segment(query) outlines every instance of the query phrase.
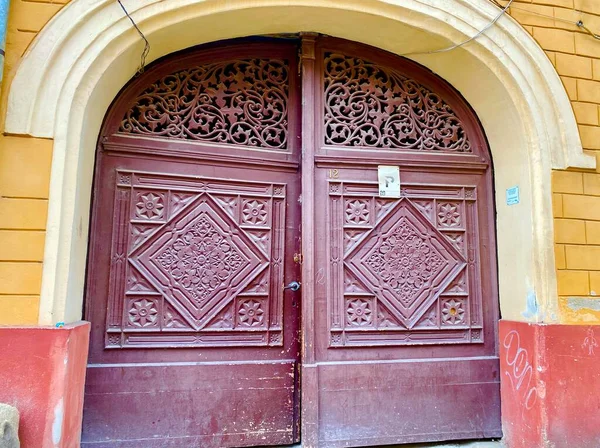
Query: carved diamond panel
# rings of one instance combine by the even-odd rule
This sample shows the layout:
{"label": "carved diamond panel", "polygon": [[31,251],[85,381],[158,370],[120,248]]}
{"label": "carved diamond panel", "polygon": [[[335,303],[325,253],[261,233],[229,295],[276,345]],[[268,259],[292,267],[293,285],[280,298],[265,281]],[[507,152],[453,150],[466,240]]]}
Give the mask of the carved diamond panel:
{"label": "carved diamond panel", "polygon": [[463,188],[451,186],[430,186],[418,187],[405,184],[403,198],[398,200],[378,198],[378,184],[355,183],[332,180],[327,189],[329,200],[328,211],[329,221],[327,232],[329,245],[328,296],[330,315],[330,346],[335,347],[378,345],[433,344],[482,342],[482,298],[478,275],[478,248],[476,244],[476,224],[475,193],[467,198]]}
{"label": "carved diamond panel", "polygon": [[[283,293],[277,286],[284,282],[281,266],[286,245],[285,224],[286,185],[218,179],[208,179],[147,173],[118,172],[118,188],[115,193],[115,224],[113,228],[109,297],[108,301],[106,347],[114,348],[129,347],[282,345]],[[122,178],[128,178],[128,183],[124,186]]]}
{"label": "carved diamond panel", "polygon": [[460,264],[460,256],[439,232],[406,200],[400,200],[392,212],[377,225],[371,232],[351,253],[346,259],[347,267],[352,270],[392,308],[399,312],[404,325],[410,326],[420,318],[424,308],[431,304],[442,287],[453,279]]}
{"label": "carved diamond panel", "polygon": [[238,227],[228,216],[218,212],[221,208],[206,194],[199,197],[188,209],[188,213],[182,213],[170,222],[166,232],[157,234],[136,258],[169,293],[166,298],[175,306],[182,306],[193,319],[196,327],[200,328],[204,322],[206,315],[210,313],[224,301],[228,301],[242,289],[245,282],[258,267],[269,262],[257,251],[252,249],[253,243],[239,231]]}

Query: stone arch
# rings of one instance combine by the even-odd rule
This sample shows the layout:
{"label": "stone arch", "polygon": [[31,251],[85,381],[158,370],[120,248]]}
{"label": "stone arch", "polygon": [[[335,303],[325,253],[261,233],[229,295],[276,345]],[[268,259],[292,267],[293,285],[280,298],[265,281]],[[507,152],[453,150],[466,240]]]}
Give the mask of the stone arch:
{"label": "stone arch", "polygon": [[[366,4],[352,0],[232,1],[183,0],[170,2],[141,0],[126,6],[152,43],[149,60],[198,44],[241,36],[312,31],[369,44],[397,54],[404,54],[429,68],[455,86],[476,111],[487,134],[495,164],[500,295],[503,317],[521,321],[524,314],[533,320],[552,320],[557,296],[554,264],[550,174],[552,168],[594,167],[595,161],[583,153],[576,124],[564,87],[546,55],[520,25],[506,16],[474,42],[448,53],[426,54],[475,34],[497,15],[498,9],[488,0],[451,0],[441,4],[435,0],[377,1]],[[81,313],[88,230],[90,196],[96,140],[106,109],[123,85],[135,74],[141,48],[139,38],[117,4],[109,0],[80,0],[69,4],[42,30],[21,63],[10,89],[5,132],[55,139],[39,323],[79,320]],[[505,189],[519,184],[522,198],[518,206],[506,206],[504,199]]]}

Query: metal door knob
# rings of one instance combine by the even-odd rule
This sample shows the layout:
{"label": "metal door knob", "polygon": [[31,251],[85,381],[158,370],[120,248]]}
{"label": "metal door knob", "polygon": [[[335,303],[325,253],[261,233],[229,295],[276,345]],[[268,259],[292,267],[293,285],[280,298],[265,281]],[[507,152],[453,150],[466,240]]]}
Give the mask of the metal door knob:
{"label": "metal door knob", "polygon": [[292,281],[286,286],[282,289],[289,289],[294,292],[299,290],[301,285],[301,283],[296,281]]}

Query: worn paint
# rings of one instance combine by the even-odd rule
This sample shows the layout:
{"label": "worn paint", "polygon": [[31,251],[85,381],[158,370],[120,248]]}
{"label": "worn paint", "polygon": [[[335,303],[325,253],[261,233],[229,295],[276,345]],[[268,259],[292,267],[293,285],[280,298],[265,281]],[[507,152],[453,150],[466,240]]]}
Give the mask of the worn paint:
{"label": "worn paint", "polygon": [[594,311],[600,311],[600,300],[596,299],[589,298],[583,297],[568,297],[566,305],[567,307],[574,311],[580,311],[586,309]]}
{"label": "worn paint", "polygon": [[62,397],[57,404],[54,409],[54,417],[52,427],[52,440],[54,445],[58,446],[62,437],[62,431],[64,416],[64,402]]}
{"label": "worn paint", "polygon": [[537,320],[539,309],[535,292],[534,290],[530,290],[527,295],[526,302],[526,307],[525,311],[520,314],[524,317],[528,320]]}
{"label": "worn paint", "polygon": [[2,367],[0,371],[0,384],[11,386],[0,388],[0,402],[11,403],[19,409],[20,417],[19,438],[23,447],[44,448],[67,448],[79,446],[82,412],[84,376],[88,350],[89,323],[66,324],[63,328],[35,327],[0,327],[0,346],[12,348],[3,352]]}

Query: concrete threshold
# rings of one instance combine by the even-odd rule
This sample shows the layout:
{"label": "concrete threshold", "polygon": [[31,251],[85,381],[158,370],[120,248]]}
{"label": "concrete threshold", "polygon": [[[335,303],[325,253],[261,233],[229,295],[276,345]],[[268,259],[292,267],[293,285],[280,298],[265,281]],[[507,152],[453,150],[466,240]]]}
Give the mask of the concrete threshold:
{"label": "concrete threshold", "polygon": [[[497,441],[462,441],[445,442],[413,444],[391,445],[380,446],[380,448],[503,448],[504,444],[499,440]],[[278,448],[302,448],[301,444],[282,447]],[[378,448],[376,447],[364,447],[367,448]]]}
{"label": "concrete threshold", "polygon": [[501,448],[505,445],[500,441],[468,441],[460,442],[453,441],[455,442],[429,443],[422,444],[400,445],[395,445],[384,447],[387,448]]}

